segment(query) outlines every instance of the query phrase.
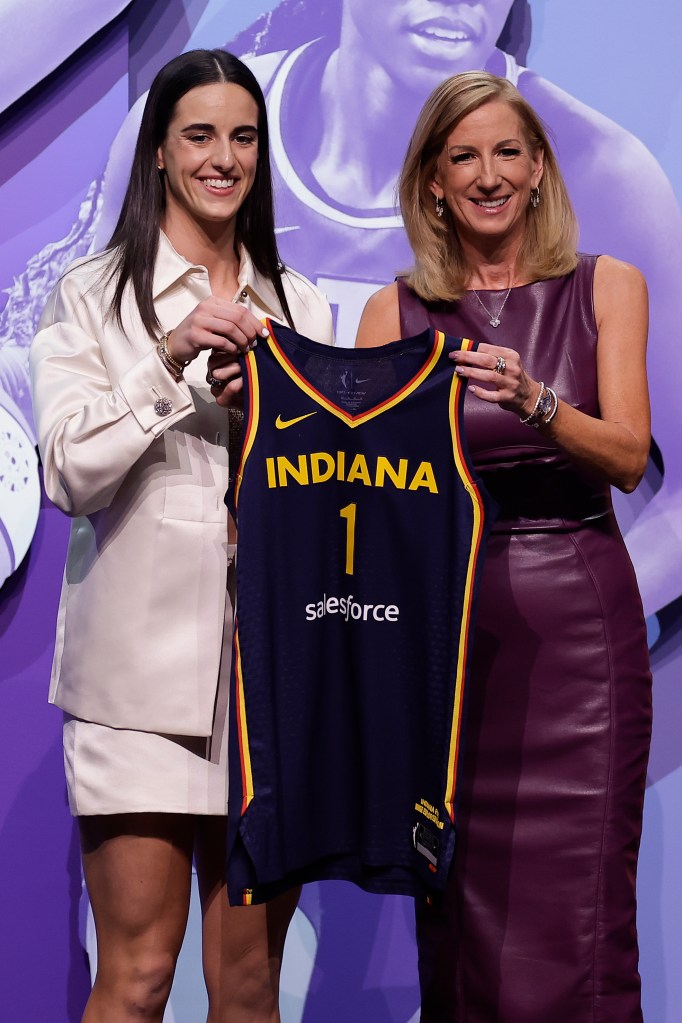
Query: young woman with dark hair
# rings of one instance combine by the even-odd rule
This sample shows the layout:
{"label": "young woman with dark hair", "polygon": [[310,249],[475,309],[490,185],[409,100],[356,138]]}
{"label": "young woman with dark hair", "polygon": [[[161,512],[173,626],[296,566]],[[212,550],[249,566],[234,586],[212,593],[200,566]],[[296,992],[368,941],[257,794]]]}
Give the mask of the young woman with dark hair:
{"label": "young woman with dark hair", "polygon": [[[97,931],[98,973],[83,1017],[88,1021],[162,1020],[188,915],[192,860],[196,865],[203,916],[203,959],[211,1023],[276,1023],[279,971],[286,929],[297,900],[296,891],[262,907],[229,908],[224,883],[227,746],[226,710],[232,633],[232,545],[223,500],[229,477],[230,415],[213,398],[229,405],[240,384],[232,381],[237,353],[256,342],[265,315],[283,321],[322,343],[332,343],[331,310],[321,293],[304,278],[280,264],[275,241],[266,116],[261,90],[246,67],[223,50],[186,52],[161,70],[149,93],[124,206],[108,250],[71,266],[49,300],[31,351],[34,406],[47,494],[73,521],[59,616],[50,699],[65,711],[64,750],[70,806],[79,821],[84,871]],[[217,367],[207,370],[211,350]]]}
{"label": "young woman with dark hair", "polygon": [[287,320],[292,327],[293,322],[281,276],[281,264],[275,239],[267,114],[263,94],[252,72],[243,62],[224,50],[215,51],[190,51],[178,57],[159,72],[148,95],[137,141],[130,179],[119,219],[109,244],[117,253],[110,275],[116,278],[115,311],[119,318],[122,299],[128,281],[132,282],[136,299],[144,324],[152,335],[160,326],[153,305],[152,292],[153,270],[159,242],[159,225],[166,208],[166,193],[162,169],[155,165],[156,153],[164,141],[177,101],[192,88],[216,82],[233,83],[248,92],[258,107],[258,163],[253,185],[236,214],[235,235],[237,247],[250,238],[249,253],[255,270],[271,280]]}

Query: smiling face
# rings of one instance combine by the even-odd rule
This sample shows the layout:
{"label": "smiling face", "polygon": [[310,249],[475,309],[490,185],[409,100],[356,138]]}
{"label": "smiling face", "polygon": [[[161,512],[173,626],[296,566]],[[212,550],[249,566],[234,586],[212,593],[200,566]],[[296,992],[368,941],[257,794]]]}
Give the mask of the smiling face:
{"label": "smiling face", "polygon": [[350,20],[363,45],[395,80],[404,80],[408,88],[431,88],[444,78],[462,71],[484,67],[494,50],[514,0],[402,0],[396,3],[385,0],[345,0],[343,10],[344,23]]}
{"label": "smiling face", "polygon": [[220,82],[191,88],[177,103],[164,141],[157,151],[157,164],[164,172],[165,201],[164,228],[170,234],[189,219],[203,224],[216,223],[232,223],[255,182],[258,154],[258,107],[251,95],[238,84]]}
{"label": "smiling face", "polygon": [[515,109],[507,102],[495,100],[484,104],[461,119],[448,137],[438,159],[431,191],[438,198],[442,198],[450,211],[462,243],[477,246],[491,242],[522,243],[528,213],[530,190],[538,185],[542,177],[543,163],[542,152],[532,153],[522,123]]}

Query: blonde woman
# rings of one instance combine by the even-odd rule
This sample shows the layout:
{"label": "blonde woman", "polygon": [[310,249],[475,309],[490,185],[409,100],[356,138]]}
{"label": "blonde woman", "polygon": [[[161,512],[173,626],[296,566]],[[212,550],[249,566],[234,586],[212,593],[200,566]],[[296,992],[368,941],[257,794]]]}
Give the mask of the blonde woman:
{"label": "blonde woman", "polygon": [[609,257],[575,253],[576,221],[542,122],[510,82],[483,72],[469,72],[446,80],[427,100],[413,134],[400,180],[401,207],[416,263],[410,273],[369,300],[359,328],[358,345],[381,344],[432,326],[481,341],[477,352],[455,353],[453,369],[468,381],[464,423],[474,464],[500,510],[487,549],[478,610],[460,789],[459,843],[446,897],[440,905],[418,907],[422,1023],[641,1023],[635,908],[635,878],[651,721],[650,678],[644,620],[635,577],[611,508],[610,485],[632,492],[644,471],[649,447],[649,411],[645,365],[648,296],[640,271]]}

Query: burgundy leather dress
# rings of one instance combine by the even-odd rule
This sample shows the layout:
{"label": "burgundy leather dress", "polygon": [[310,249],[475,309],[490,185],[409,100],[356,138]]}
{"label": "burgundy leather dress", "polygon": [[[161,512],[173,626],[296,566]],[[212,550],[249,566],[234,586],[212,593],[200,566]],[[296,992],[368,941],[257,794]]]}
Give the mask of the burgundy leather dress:
{"label": "burgundy leather dress", "polygon": [[[512,414],[467,394],[465,409],[466,433],[475,465],[501,510],[488,544],[479,601],[460,784],[459,841],[447,894],[441,905],[417,907],[417,923],[424,1023],[642,1023],[635,910],[635,880],[651,722],[651,682],[644,620],[634,573],[612,511],[608,488],[581,475],[552,443]],[[414,335],[430,324],[452,334],[517,349],[530,375],[551,385],[564,400],[592,416],[599,416],[596,370],[596,332],[592,296],[595,256],[582,256],[574,274],[512,289],[498,328],[492,327],[472,292],[454,304],[426,306],[401,282],[399,287],[402,336]],[[495,314],[502,298],[499,292],[479,292],[484,304]]]}

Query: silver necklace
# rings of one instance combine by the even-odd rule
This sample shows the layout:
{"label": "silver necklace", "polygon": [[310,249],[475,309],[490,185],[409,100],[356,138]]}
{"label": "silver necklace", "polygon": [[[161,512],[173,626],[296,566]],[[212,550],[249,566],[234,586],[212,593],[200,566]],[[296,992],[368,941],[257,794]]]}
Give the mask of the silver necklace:
{"label": "silver necklace", "polygon": [[511,284],[504,298],[497,315],[492,314],[482,301],[476,289],[472,289],[476,298],[486,314],[489,318],[489,322],[492,327],[497,327],[500,325],[502,312],[512,289]]}

